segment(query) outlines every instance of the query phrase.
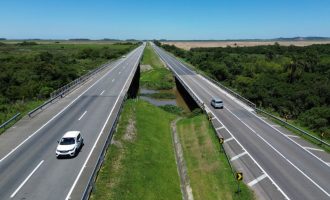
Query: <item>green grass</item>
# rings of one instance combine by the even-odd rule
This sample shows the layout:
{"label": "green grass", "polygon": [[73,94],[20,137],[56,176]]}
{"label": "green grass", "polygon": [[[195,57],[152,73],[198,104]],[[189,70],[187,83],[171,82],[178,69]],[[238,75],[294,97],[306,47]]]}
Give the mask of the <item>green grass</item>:
{"label": "green grass", "polygon": [[169,70],[165,68],[159,68],[157,69],[153,69],[142,73],[140,78],[140,82],[141,86],[146,88],[158,90],[163,90],[172,89],[175,85],[174,79],[173,76]]}
{"label": "green grass", "polygon": [[[13,43],[15,41],[10,41],[4,45],[0,45],[0,110],[0,124],[6,121],[20,111],[23,116],[48,98],[51,92],[61,87],[82,75],[108,61],[120,56],[125,53],[133,49],[137,45],[133,44],[122,44],[116,43],[112,44],[86,43],[88,44],[72,43],[50,43],[41,42],[36,45],[28,45],[24,46]],[[80,56],[85,49],[90,49],[98,53],[93,57],[84,57]],[[39,56],[47,51],[51,56],[48,61],[42,62]]]}
{"label": "green grass", "polygon": [[[176,116],[171,114],[142,100],[128,100],[125,104],[121,117],[117,131],[114,136],[115,143],[110,146],[105,160],[97,179],[95,189],[93,190],[91,199],[98,199],[96,200],[109,199],[181,199],[180,183],[177,171],[171,137],[170,127],[170,123]],[[131,127],[132,120],[136,122],[136,127],[134,135],[131,139],[127,140],[127,127]]]}
{"label": "green grass", "polygon": [[178,133],[183,148],[184,156],[186,162],[193,194],[195,200],[214,199],[224,199],[228,200],[233,199],[254,199],[254,196],[252,192],[245,184],[241,183],[240,186],[242,191],[239,195],[235,193],[237,189],[237,183],[233,175],[224,153],[219,152],[220,147],[219,143],[212,128],[205,115],[201,115],[180,120],[177,124]]}
{"label": "green grass", "polygon": [[154,51],[150,45],[146,45],[148,46],[145,48],[142,60],[142,64],[148,65],[152,66],[153,69],[143,72],[142,73],[140,78],[140,82],[141,86],[146,88],[158,90],[164,90],[173,88],[175,85],[174,78],[170,70],[166,69],[156,53]]}
{"label": "green grass", "polygon": [[15,120],[6,126],[5,129],[0,129],[0,134],[2,133],[11,126],[18,120],[25,116],[27,113],[43,103],[44,102],[40,100],[36,100],[34,101],[30,101],[22,103],[23,102],[19,102],[12,104],[8,104],[10,105],[4,104],[0,105],[0,109],[3,111],[0,114],[0,125],[14,116],[15,114],[20,113],[22,114]]}
{"label": "green grass", "polygon": [[144,52],[144,54],[141,62],[145,65],[145,64],[149,64],[150,65],[154,68],[163,68],[164,66],[163,64],[156,53],[154,51],[152,47],[148,44],[145,49]]}

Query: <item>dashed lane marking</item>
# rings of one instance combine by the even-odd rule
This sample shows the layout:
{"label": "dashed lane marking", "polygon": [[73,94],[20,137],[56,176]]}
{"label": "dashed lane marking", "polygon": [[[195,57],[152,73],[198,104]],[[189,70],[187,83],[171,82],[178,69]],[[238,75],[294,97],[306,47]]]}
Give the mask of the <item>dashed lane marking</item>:
{"label": "dashed lane marking", "polygon": [[247,155],[247,153],[245,150],[244,152],[237,155],[231,158],[230,161],[233,161],[245,155]]}
{"label": "dashed lane marking", "polygon": [[265,174],[264,174],[262,175],[248,183],[249,184],[247,185],[251,187],[256,184],[268,176]]}

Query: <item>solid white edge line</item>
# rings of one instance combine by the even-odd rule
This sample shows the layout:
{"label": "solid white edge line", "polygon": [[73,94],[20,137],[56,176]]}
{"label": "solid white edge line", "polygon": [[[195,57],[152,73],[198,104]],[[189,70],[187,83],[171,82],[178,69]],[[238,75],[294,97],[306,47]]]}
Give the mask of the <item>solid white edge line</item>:
{"label": "solid white edge line", "polygon": [[101,97],[102,95],[105,91],[104,89],[100,94]]}
{"label": "solid white edge line", "polygon": [[267,141],[261,136],[259,134],[255,134],[264,141],[269,146],[282,157],[291,165],[298,171],[303,175],[317,187],[324,193],[328,196],[330,197],[330,194],[328,193],[312,179],[301,170],[294,164],[288,159],[280,152]]}
{"label": "solid white edge line", "polygon": [[79,122],[87,112],[86,110],[80,117],[78,120]]}
{"label": "solid white edge line", "polygon": [[[313,154],[313,153],[307,150],[302,146],[290,138],[285,134],[281,132],[281,131],[274,127],[263,119],[267,119],[265,117],[261,117],[259,116],[249,109],[248,110],[243,102],[240,103],[240,105],[254,115],[256,117],[274,129],[278,132],[287,137],[287,139],[288,139],[303,149],[311,155],[316,158],[323,163],[328,166],[330,166],[327,163],[317,156]],[[220,88],[210,81],[199,74],[196,73],[196,75],[200,77],[211,84],[212,86],[221,92],[225,94],[229,97],[231,95],[227,93],[227,92]],[[190,71],[191,71],[190,69],[184,66],[184,67]],[[179,61],[180,65],[182,65],[181,61],[180,63]],[[242,103],[244,106],[241,105]],[[251,109],[253,110],[252,107]],[[248,105],[247,107],[249,107]]]}
{"label": "solid white edge line", "polygon": [[226,143],[234,139],[235,138],[231,137],[229,138],[224,140],[224,143]]}
{"label": "solid white edge line", "polygon": [[237,155],[232,157],[230,160],[231,161],[233,161],[245,155],[247,155],[247,152],[245,151]]}
{"label": "solid white edge line", "polygon": [[269,146],[277,153],[282,157],[291,165],[298,171],[302,174],[310,181],[316,186],[323,192],[328,196],[330,197],[330,194],[328,193],[319,185],[312,179],[299,168],[288,159],[280,152],[260,135],[257,133],[252,129],[244,122],[241,119],[228,109],[227,110],[234,116],[248,128],[253,132],[260,138]]}
{"label": "solid white edge line", "polygon": [[247,185],[251,187],[253,186],[268,176],[265,174],[262,175],[248,183]]}
{"label": "solid white edge line", "polygon": [[[280,192],[286,199],[290,200],[290,199],[278,185],[268,174],[260,165],[254,158],[243,146],[235,137],[229,130],[225,125],[223,125],[225,128],[229,133],[242,148],[245,152],[246,151],[249,156],[253,161],[263,172],[263,173],[267,175],[267,176],[273,184]],[[173,69],[173,68],[170,64],[165,61],[164,60],[164,58],[157,52],[158,54],[164,62],[166,63]],[[192,90],[191,90],[197,98],[198,98],[200,102],[202,102],[198,95]],[[214,115],[213,111],[206,105],[206,108]],[[180,77],[175,70],[171,70],[176,74],[176,75]],[[217,117],[216,117],[218,121],[222,123],[223,124],[219,118]],[[184,82],[185,82],[184,79],[180,79]],[[182,71],[181,68],[180,70]],[[186,82],[185,84],[187,85]]]}
{"label": "solid white edge line", "polygon": [[322,149],[310,147],[303,147],[308,150],[319,151],[324,152],[324,150]]}
{"label": "solid white edge line", "polygon": [[286,138],[300,147],[305,151],[307,152],[314,157],[320,161],[324,164],[328,166],[329,167],[329,165],[327,165],[327,163],[320,158],[309,151],[305,149],[304,148],[304,147],[295,141],[287,135],[283,133],[279,130],[271,126],[269,123],[262,119],[256,114],[252,112],[250,112],[260,120],[262,121],[269,126],[275,130]]}
{"label": "solid white edge line", "polygon": [[[70,106],[78,99],[90,89],[106,76],[115,69],[122,63],[126,60],[122,60],[119,62],[111,69],[98,80],[94,83],[88,88],[80,95],[77,97],[72,101],[64,108],[58,113],[48,121],[44,124],[36,131],[23,141],[6,155],[0,161],[1,162],[5,159],[15,151],[22,145],[37,133],[49,123],[52,121],[59,115],[63,112]],[[133,54],[133,53],[138,50],[136,49],[134,50],[127,55],[132,56],[129,54]]]}
{"label": "solid white edge line", "polygon": [[[121,96],[122,93],[126,86],[127,82],[128,82],[129,78],[128,78],[125,83],[114,104],[111,111],[106,120],[97,138],[92,148],[79,173],[74,182],[67,195],[65,199],[68,200],[70,199],[70,196],[78,181],[88,161],[98,142],[98,141],[103,133],[104,130],[111,116],[114,109],[115,108],[118,101]],[[140,55],[137,60],[137,61],[134,66],[136,66],[140,59]],[[128,77],[130,77],[133,71],[134,71],[133,69]]]}
{"label": "solid white edge line", "polygon": [[41,165],[44,161],[43,159],[35,168],[26,178],[19,186],[12,194],[10,197],[11,198],[13,198],[24,185],[35,172]]}
{"label": "solid white edge line", "polygon": [[[27,141],[36,134],[43,128],[52,121],[58,116],[62,113],[69,107],[78,99],[101,80],[105,77],[111,72],[119,66],[119,65],[125,61],[126,60],[122,60],[119,62],[111,69],[98,80],[94,83],[81,94],[72,101],[64,108],[60,111],[48,121],[44,124],[37,130],[32,134],[30,135],[23,141],[17,146],[13,149],[0,160],[0,163],[4,160],[14,152]],[[133,54],[137,49],[135,49],[129,54]]]}

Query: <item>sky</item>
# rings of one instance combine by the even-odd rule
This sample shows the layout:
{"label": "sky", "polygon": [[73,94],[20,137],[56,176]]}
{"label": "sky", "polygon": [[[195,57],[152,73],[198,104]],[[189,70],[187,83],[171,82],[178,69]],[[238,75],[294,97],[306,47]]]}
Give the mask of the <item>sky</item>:
{"label": "sky", "polygon": [[282,37],[313,36],[330,37],[330,0],[89,0],[0,0],[0,38],[15,39],[29,39],[33,38],[46,39],[63,39],[78,38],[101,39],[105,38],[124,39],[166,39],[171,40],[244,39],[268,39]]}

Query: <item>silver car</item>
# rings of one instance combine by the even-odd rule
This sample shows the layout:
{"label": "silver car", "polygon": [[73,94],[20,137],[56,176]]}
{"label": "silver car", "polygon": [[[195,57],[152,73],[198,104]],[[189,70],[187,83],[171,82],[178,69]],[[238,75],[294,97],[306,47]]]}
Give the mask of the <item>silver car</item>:
{"label": "silver car", "polygon": [[223,101],[219,98],[214,98],[216,97],[212,98],[211,103],[212,106],[217,109],[220,108],[218,109],[223,109]]}

